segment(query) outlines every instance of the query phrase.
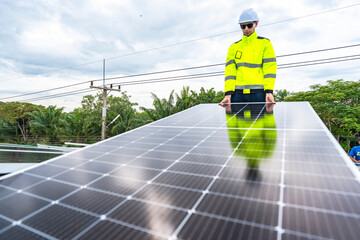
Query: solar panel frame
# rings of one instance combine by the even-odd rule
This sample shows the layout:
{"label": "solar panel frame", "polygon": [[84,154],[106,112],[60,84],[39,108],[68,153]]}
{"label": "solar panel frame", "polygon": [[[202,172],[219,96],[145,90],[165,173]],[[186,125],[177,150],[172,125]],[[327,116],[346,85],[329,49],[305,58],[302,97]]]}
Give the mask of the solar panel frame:
{"label": "solar panel frame", "polygon": [[[107,236],[114,236],[111,232],[105,230],[107,226],[119,234],[129,234],[122,237],[139,236],[171,239],[199,237],[210,238],[220,237],[225,238],[264,238],[268,239],[315,238],[319,239],[337,237],[352,239],[356,234],[350,226],[347,233],[332,231],[322,232],[318,222],[327,223],[327,230],[341,219],[355,219],[353,228],[360,225],[360,214],[351,206],[360,200],[360,176],[359,172],[308,103],[290,103],[297,106],[297,114],[287,107],[288,103],[279,103],[273,108],[281,114],[275,114],[276,127],[252,128],[262,116],[266,105],[258,112],[250,127],[228,127],[223,108],[210,104],[197,106],[153,123],[73,152],[55,158],[30,168],[0,178],[0,205],[10,198],[26,197],[38,202],[39,206],[33,206],[28,215],[14,212],[13,219],[0,210],[0,235],[13,233],[17,229],[25,234],[37,234],[45,239],[64,238],[80,239],[89,237],[99,231],[106,232]],[[260,176],[250,170],[247,177],[236,173],[249,169],[245,162],[241,162],[236,155],[237,151],[243,152],[247,136],[259,129],[263,131],[276,131],[278,142],[273,151],[273,159],[260,165]],[[305,144],[308,152],[299,160],[296,153],[304,151],[295,137],[305,132],[316,139],[325,134],[328,140],[323,143],[331,142],[336,149],[322,154],[329,159],[329,165],[336,168],[330,171],[322,170],[320,164],[311,160],[314,155],[320,155],[312,146],[320,140]],[[43,223],[49,215],[56,215],[64,210],[82,223],[74,229],[64,233],[50,231],[53,227],[38,230],[38,224]],[[175,223],[172,230],[160,228],[144,223],[141,219],[131,218],[131,212],[124,212],[124,207],[129,206],[135,213],[138,209],[159,209],[152,214],[163,220],[172,219]],[[308,123],[300,123],[300,128],[286,121],[297,119],[306,109],[310,109],[317,122]],[[233,151],[229,151],[229,132],[242,130],[246,133],[237,144]],[[97,204],[90,201],[83,205],[73,199],[90,199],[89,195],[100,201],[104,197],[104,206],[95,209],[91,207]],[[314,218],[321,218],[312,226],[299,227],[296,222],[301,223],[315,212]],[[62,186],[61,193],[54,192],[46,193],[42,186],[46,185],[53,186]],[[9,188],[5,183],[11,177],[26,179]],[[297,170],[303,163],[316,168],[306,174]],[[317,202],[310,196],[314,195],[323,200],[330,195],[337,201]],[[250,150],[260,156],[265,156],[269,150],[260,150],[256,147]],[[51,169],[43,177],[38,176],[40,167]],[[199,222],[208,226],[197,230],[192,228]],[[195,113],[199,116],[203,115],[208,116],[200,121],[193,118]],[[324,181],[314,185],[314,181],[308,181],[315,177]],[[242,207],[240,213],[227,205]],[[335,153],[345,161],[339,164],[339,157],[333,159]],[[340,204],[341,200],[350,203],[344,207]],[[241,114],[247,105],[239,105]],[[319,147],[325,151],[329,149],[326,144]],[[293,195],[300,195],[302,199],[294,199]],[[351,181],[353,185],[343,188]],[[290,119],[285,109],[291,112]],[[332,183],[330,179],[335,179],[337,183]],[[169,204],[167,197],[173,198]],[[123,213],[129,218],[123,219]],[[236,113],[229,117],[236,118]],[[294,211],[297,219],[293,220]],[[170,213],[164,217],[160,214]],[[117,230],[116,225],[124,231]],[[45,201],[47,206],[41,205]]]}

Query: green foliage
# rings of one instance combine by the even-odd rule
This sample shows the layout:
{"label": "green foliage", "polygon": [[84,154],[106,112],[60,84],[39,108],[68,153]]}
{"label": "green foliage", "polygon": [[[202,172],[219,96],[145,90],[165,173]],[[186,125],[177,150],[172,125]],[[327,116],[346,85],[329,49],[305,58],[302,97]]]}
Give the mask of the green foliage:
{"label": "green foliage", "polygon": [[[64,142],[91,143],[100,140],[102,124],[102,118],[103,96],[101,92],[95,95],[88,95],[84,96],[81,102],[81,106],[68,113],[63,112],[63,108],[56,108],[55,106],[45,107],[28,103],[12,102],[0,102],[0,141],[11,143],[30,143],[63,144]],[[139,107],[142,111],[138,113],[136,106],[139,104],[130,102],[130,96],[125,92],[121,92],[121,96],[113,96],[111,95],[107,97],[107,126],[106,135],[109,137],[122,133],[186,109],[201,103],[217,103],[221,101],[224,95],[223,92],[217,92],[212,88],[208,90],[201,88],[199,93],[190,89],[189,86],[184,86],[180,92],[175,94],[174,90],[170,92],[168,98],[160,99],[156,94],[152,93],[153,103],[153,108],[149,108]]]}
{"label": "green foliage", "polygon": [[341,80],[333,81],[329,80],[325,86],[318,84],[311,86],[311,91],[294,93],[290,96],[285,98],[286,101],[309,101],[312,106],[322,120],[346,151],[351,148],[351,136],[360,136],[360,81],[347,81]]}
{"label": "green foliage", "polygon": [[65,115],[64,128],[64,133],[67,137],[67,141],[79,143],[83,142],[85,140],[86,136],[83,130],[84,117],[87,115],[79,109],[75,109],[74,111]]}
{"label": "green foliage", "polygon": [[134,109],[130,109],[127,111],[122,113],[119,117],[115,124],[108,130],[110,130],[110,134],[114,136],[119,134],[130,130],[139,126],[140,126],[141,122],[136,117],[136,113]]}
{"label": "green foliage", "polygon": [[56,106],[50,106],[44,110],[38,107],[36,111],[26,113],[33,118],[29,123],[33,134],[45,137],[47,139],[46,143],[54,144],[58,142],[58,135],[62,132],[62,128],[64,123],[62,111],[63,111],[63,108],[56,108]]}
{"label": "green foliage", "polygon": [[15,125],[13,125],[6,121],[2,119],[0,119],[0,141],[3,142],[12,142],[11,136],[17,136],[17,130]]}
{"label": "green foliage", "polygon": [[[76,109],[70,113],[68,115],[66,119],[66,133],[71,140],[80,143],[84,142],[91,143],[100,139],[102,124],[102,118],[103,96],[101,92],[95,95],[87,95],[83,97],[81,107]],[[110,137],[132,129],[141,125],[136,117],[137,112],[134,107],[138,104],[130,102],[130,96],[125,92],[121,92],[121,97],[116,97],[111,95],[107,97],[107,119],[106,125],[108,125],[119,115],[120,115],[118,119],[108,127],[106,135]]]}
{"label": "green foliage", "polygon": [[[179,95],[177,93],[175,98],[173,89],[170,94],[168,99],[160,99],[156,94],[152,93],[153,103],[154,108],[153,109],[142,107],[139,108],[146,113],[149,118],[149,122],[157,120],[175,113],[186,109],[201,103],[219,103],[223,98],[225,94],[221,91],[217,92],[212,88],[206,91],[203,87],[200,89],[200,93],[195,92],[197,91],[190,90],[189,86],[184,86]],[[176,98],[176,102],[174,102]]]}
{"label": "green foliage", "polygon": [[175,106],[174,103],[174,90],[172,90],[170,94],[168,99],[162,98],[164,99],[160,99],[156,94],[152,93],[151,94],[153,99],[153,103],[154,109],[149,109],[144,107],[140,107],[140,109],[146,113],[149,117],[151,121],[154,121],[168,116],[172,114],[177,112],[176,104]]}
{"label": "green foliage", "polygon": [[[34,105],[29,103],[11,102],[4,103],[0,101],[0,141],[18,143],[41,142],[53,144],[66,141],[92,143],[100,139],[103,98],[102,92],[97,94],[84,96],[81,102],[81,107],[75,109],[69,113],[64,113],[62,108],[57,108],[53,106],[46,108],[40,105]],[[356,137],[360,136],[360,81],[348,81],[338,80],[336,81],[328,81],[326,85],[312,85],[310,91],[291,93],[285,89],[274,92],[275,101],[309,101],[322,120],[346,151],[358,143]],[[153,108],[140,107],[141,113],[136,110],[137,103],[132,103],[126,92],[121,92],[121,96],[107,96],[107,138],[116,135],[170,115],[201,103],[219,103],[225,95],[222,91],[217,92],[212,88],[207,90],[202,87],[199,92],[192,90],[185,85],[180,92],[176,94],[173,89],[167,98],[160,98],[152,92]],[[119,115],[116,121],[112,121]]]}
{"label": "green foliage", "polygon": [[176,94],[176,112],[182,111],[195,105],[195,101],[194,95],[191,94],[189,86],[184,86],[180,93],[180,95]]}
{"label": "green foliage", "polygon": [[39,105],[38,106],[33,104],[28,103],[16,102],[8,102],[6,103],[0,103],[0,117],[1,121],[0,126],[0,135],[4,139],[8,139],[4,141],[11,143],[12,142],[27,142],[31,136],[29,125],[29,121],[31,120],[31,116],[26,113],[35,111],[39,108],[44,110],[44,107]]}
{"label": "green foliage", "polygon": [[81,107],[74,110],[71,114],[75,115],[77,123],[81,124],[82,129],[80,131],[80,125],[76,134],[74,131],[74,135],[69,135],[76,139],[72,141],[77,141],[81,139],[80,143],[84,142],[89,143],[94,139],[98,139],[101,134],[101,129],[102,107],[103,103],[102,102],[102,95],[103,94],[99,93],[94,96],[92,95],[88,95],[84,96],[81,103]]}
{"label": "green foliage", "polygon": [[109,96],[107,100],[107,126],[119,115],[119,117],[114,123],[109,126],[107,130],[108,136],[113,136],[135,128],[142,125],[142,124],[136,116],[137,112],[135,108],[138,104],[130,101],[130,97],[126,92],[122,92],[120,97]]}
{"label": "green foliage", "polygon": [[291,95],[291,93],[285,89],[280,89],[282,90],[275,90],[273,96],[274,94],[274,98],[276,102],[280,102],[285,101],[285,98]]}
{"label": "green foliage", "polygon": [[196,105],[198,104],[207,103],[218,103],[222,101],[224,97],[224,92],[221,91],[217,92],[212,88],[208,90],[205,90],[202,86],[199,93],[198,93],[195,91],[191,91]]}

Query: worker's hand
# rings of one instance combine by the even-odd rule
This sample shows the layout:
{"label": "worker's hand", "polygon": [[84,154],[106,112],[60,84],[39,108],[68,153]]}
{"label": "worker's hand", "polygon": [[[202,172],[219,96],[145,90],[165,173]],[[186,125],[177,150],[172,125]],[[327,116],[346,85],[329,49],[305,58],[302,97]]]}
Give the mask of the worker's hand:
{"label": "worker's hand", "polygon": [[266,113],[268,114],[272,114],[273,112],[274,103],[266,103]]}
{"label": "worker's hand", "polygon": [[268,103],[269,102],[270,103],[274,103],[275,105],[275,101],[272,93],[266,93],[266,97],[265,101]]}
{"label": "worker's hand", "polygon": [[231,104],[231,95],[226,95],[223,100],[218,104],[222,106],[229,104]]}

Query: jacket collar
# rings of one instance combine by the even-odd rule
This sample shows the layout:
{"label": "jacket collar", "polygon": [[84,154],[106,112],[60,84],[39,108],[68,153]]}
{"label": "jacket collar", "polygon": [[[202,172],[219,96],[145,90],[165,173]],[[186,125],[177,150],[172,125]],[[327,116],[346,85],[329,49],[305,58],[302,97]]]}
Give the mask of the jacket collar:
{"label": "jacket collar", "polygon": [[242,40],[246,43],[253,41],[255,40],[253,39],[257,39],[258,35],[257,37],[256,31],[254,31],[253,34],[249,35],[251,36],[245,36],[244,34]]}

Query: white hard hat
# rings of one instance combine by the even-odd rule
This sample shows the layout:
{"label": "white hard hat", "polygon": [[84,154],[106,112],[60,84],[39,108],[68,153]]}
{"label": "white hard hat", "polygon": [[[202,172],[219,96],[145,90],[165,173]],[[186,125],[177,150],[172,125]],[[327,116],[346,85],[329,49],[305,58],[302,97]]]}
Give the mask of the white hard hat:
{"label": "white hard hat", "polygon": [[257,14],[254,10],[255,9],[249,8],[251,9],[247,9],[242,12],[239,19],[239,24],[249,22],[259,21],[259,18]]}

